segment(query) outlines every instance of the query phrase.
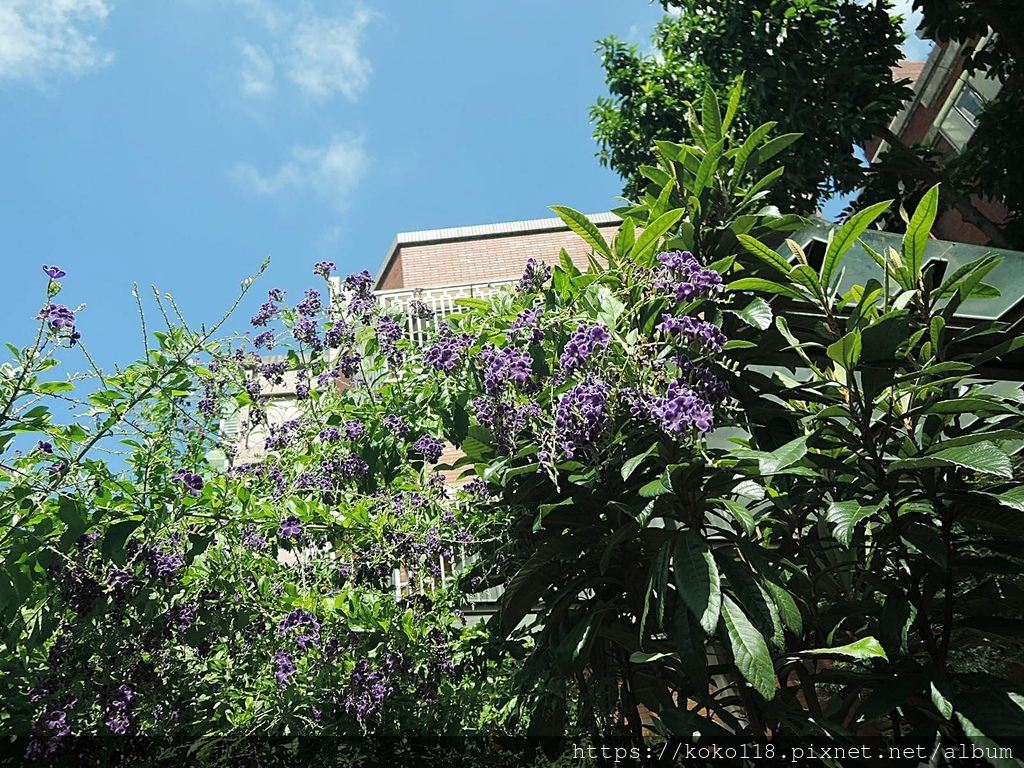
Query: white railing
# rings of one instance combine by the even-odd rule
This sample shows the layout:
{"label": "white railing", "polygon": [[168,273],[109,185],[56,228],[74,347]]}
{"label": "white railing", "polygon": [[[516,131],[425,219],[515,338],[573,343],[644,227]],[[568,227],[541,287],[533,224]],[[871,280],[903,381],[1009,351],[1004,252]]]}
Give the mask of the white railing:
{"label": "white railing", "polygon": [[[397,309],[406,315],[406,332],[409,339],[422,346],[428,334],[436,328],[438,322],[445,317],[458,311],[457,298],[487,298],[515,283],[514,279],[481,283],[473,283],[424,289],[396,289],[376,292],[383,309]],[[432,318],[424,319],[419,317],[409,310],[410,304],[416,300],[423,302],[433,313]]]}

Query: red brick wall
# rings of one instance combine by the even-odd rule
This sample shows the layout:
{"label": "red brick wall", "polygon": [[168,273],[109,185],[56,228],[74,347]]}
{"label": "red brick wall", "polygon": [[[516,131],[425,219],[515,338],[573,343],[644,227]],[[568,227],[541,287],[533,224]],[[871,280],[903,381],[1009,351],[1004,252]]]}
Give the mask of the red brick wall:
{"label": "red brick wall", "polygon": [[[525,262],[531,257],[552,264],[558,263],[560,249],[565,248],[579,267],[584,270],[587,265],[587,254],[592,250],[579,236],[568,230],[509,235],[494,235],[481,238],[426,244],[409,244],[400,246],[380,284],[380,289],[407,288],[423,288],[514,279],[522,275]],[[607,240],[611,238],[617,226],[606,225],[600,228]]]}

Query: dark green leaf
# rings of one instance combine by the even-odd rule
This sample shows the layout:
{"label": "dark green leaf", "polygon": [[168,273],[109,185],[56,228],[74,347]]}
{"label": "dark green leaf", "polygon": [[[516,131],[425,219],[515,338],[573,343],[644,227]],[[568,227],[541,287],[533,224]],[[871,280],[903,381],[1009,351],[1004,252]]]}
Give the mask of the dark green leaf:
{"label": "dark green leaf", "polygon": [[771,700],[774,696],[776,689],[776,680],[772,661],[765,638],[759,633],[736,603],[727,595],[722,598],[722,613],[736,665],[745,678],[763,698]]}

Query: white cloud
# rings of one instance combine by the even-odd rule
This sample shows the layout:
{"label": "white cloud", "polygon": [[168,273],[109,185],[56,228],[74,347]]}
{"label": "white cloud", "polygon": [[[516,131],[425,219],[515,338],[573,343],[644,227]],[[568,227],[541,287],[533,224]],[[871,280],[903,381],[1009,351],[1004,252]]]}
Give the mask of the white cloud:
{"label": "white cloud", "polygon": [[372,13],[359,7],[350,18],[326,18],[311,14],[295,27],[288,44],[287,75],[306,95],[325,97],[337,92],[352,100],[367,86],[372,69],[370,62],[359,50],[363,30],[372,18]]}
{"label": "white cloud", "polygon": [[0,79],[43,81],[49,76],[60,74],[81,75],[90,70],[105,65],[113,59],[114,55],[101,49],[95,36],[85,31],[105,20],[113,8],[106,0],[0,0]]}
{"label": "white cloud", "polygon": [[312,190],[339,208],[344,207],[349,195],[364,175],[368,162],[364,151],[362,138],[335,137],[327,146],[316,148],[297,146],[293,148],[290,160],[269,174],[263,174],[250,164],[239,164],[235,169],[235,176],[253,192],[267,197],[291,190],[302,192]]}
{"label": "white cloud", "polygon": [[243,43],[239,45],[243,58],[243,64],[241,72],[241,91],[244,96],[258,98],[265,98],[271,95],[274,89],[275,67],[273,60],[261,46]]}

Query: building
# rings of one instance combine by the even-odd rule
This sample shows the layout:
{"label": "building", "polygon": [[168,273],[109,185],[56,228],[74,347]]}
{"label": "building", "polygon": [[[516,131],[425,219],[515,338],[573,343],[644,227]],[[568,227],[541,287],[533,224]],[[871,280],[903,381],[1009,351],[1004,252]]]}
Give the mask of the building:
{"label": "building", "polygon": [[[892,72],[895,80],[907,79],[911,82],[914,95],[888,127],[906,145],[920,145],[950,155],[960,154],[967,145],[976,130],[979,116],[985,105],[999,94],[1003,84],[996,78],[988,77],[981,71],[970,76],[965,70],[961,47],[955,43],[939,41],[933,48],[926,62],[903,62]],[[942,212],[933,229],[933,235],[941,239],[964,243],[985,244],[989,240],[979,229],[963,220],[955,209]],[[997,201],[973,197],[972,202],[981,214],[997,225],[1001,225],[1006,221],[1007,210]],[[868,163],[875,163],[888,146],[882,139],[875,139],[864,148]],[[989,41],[987,37],[977,41],[974,46],[979,50]]]}

